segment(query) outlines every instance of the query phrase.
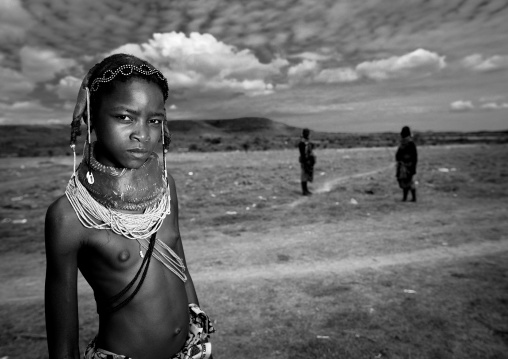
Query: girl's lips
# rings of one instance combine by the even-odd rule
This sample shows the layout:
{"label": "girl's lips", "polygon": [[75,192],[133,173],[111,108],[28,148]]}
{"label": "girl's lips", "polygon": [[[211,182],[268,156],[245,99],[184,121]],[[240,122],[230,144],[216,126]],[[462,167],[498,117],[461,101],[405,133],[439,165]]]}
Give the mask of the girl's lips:
{"label": "girl's lips", "polygon": [[150,152],[144,149],[130,149],[126,151],[134,158],[141,159],[142,159],[148,156]]}
{"label": "girl's lips", "polygon": [[135,153],[145,154],[149,152],[145,149],[139,148],[134,148],[136,149],[131,149],[127,150],[128,152]]}

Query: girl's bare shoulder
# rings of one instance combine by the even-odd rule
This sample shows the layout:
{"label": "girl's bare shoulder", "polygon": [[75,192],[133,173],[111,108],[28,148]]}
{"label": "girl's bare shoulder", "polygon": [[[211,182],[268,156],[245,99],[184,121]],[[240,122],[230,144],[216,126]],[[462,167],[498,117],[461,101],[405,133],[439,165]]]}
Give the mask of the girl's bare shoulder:
{"label": "girl's bare shoulder", "polygon": [[48,239],[52,238],[58,242],[58,239],[63,237],[68,239],[72,236],[78,242],[82,235],[84,227],[80,222],[72,206],[66,196],[62,195],[51,204],[46,212],[45,227],[46,238]]}
{"label": "girl's bare shoulder", "polygon": [[48,208],[46,215],[46,219],[52,219],[57,220],[60,222],[71,222],[75,219],[77,220],[74,210],[68,199],[66,195],[62,195],[53,202]]}

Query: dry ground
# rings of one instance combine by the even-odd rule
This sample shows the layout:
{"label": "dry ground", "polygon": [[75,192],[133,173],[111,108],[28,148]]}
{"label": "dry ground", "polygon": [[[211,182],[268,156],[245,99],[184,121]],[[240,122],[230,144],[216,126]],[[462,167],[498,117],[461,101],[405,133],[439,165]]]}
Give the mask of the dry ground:
{"label": "dry ground", "polygon": [[[418,203],[401,203],[393,169],[394,148],[383,148],[319,151],[313,197],[300,198],[298,158],[294,151],[286,151],[173,154],[168,161],[177,183],[181,212],[181,228],[189,267],[194,278],[202,306],[215,321],[218,332],[213,340],[217,358],[508,358],[508,170],[506,145],[420,147]],[[72,158],[20,158],[0,160],[0,279],[0,358],[47,358],[43,306],[44,257],[43,220],[45,209],[62,192],[70,173]],[[95,333],[97,326],[93,296],[84,281],[80,279],[80,320],[82,348]]]}

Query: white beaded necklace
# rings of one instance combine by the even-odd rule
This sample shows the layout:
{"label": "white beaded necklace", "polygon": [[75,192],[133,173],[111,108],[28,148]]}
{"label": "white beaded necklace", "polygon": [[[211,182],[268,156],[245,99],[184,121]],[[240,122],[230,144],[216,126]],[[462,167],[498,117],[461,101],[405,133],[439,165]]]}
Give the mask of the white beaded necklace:
{"label": "white beaded necklace", "polygon": [[[171,213],[170,208],[170,194],[162,196],[160,201],[153,206],[146,208],[144,212],[140,214],[134,213],[124,213],[111,208],[106,208],[95,200],[81,183],[75,174],[69,180],[65,193],[79,220],[85,228],[102,229],[110,229],[115,233],[129,239],[134,239],[139,243],[140,249],[140,257],[144,257],[143,250],[148,250],[149,238],[160,229],[166,216]],[[168,246],[164,242],[157,238],[155,243],[160,246],[155,246],[152,254],[155,258],[184,282],[188,279],[185,274],[186,269],[182,259]],[[163,252],[164,249],[169,255]]]}
{"label": "white beaded necklace", "polygon": [[[185,283],[187,279],[185,272],[186,269],[182,259],[168,246],[163,242],[157,238],[152,255],[168,269],[171,271]],[[149,243],[149,238],[145,238],[138,240],[141,248],[145,250],[145,254],[148,249]],[[171,255],[169,256],[162,251],[157,245],[157,244],[165,250]],[[140,248],[140,257],[144,258],[144,254]]]}
{"label": "white beaded necklace", "polygon": [[110,208],[106,208],[92,197],[76,176],[73,176],[69,181],[65,193],[76,213],[81,223],[87,228],[104,229],[110,229],[115,233],[130,239],[136,240],[150,237],[154,233],[158,231],[162,225],[166,215],[170,214],[170,198],[169,194],[162,196],[160,201],[153,206],[146,208],[144,212],[140,214],[134,213],[126,213]]}

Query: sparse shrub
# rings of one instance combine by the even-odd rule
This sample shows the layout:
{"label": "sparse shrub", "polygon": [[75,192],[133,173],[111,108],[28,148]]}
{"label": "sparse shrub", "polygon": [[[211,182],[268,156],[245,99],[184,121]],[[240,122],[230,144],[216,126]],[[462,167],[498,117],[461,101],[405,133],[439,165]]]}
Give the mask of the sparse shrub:
{"label": "sparse shrub", "polygon": [[220,144],[222,142],[222,138],[220,137],[207,137],[209,138],[205,138],[205,142],[206,142],[213,145]]}

